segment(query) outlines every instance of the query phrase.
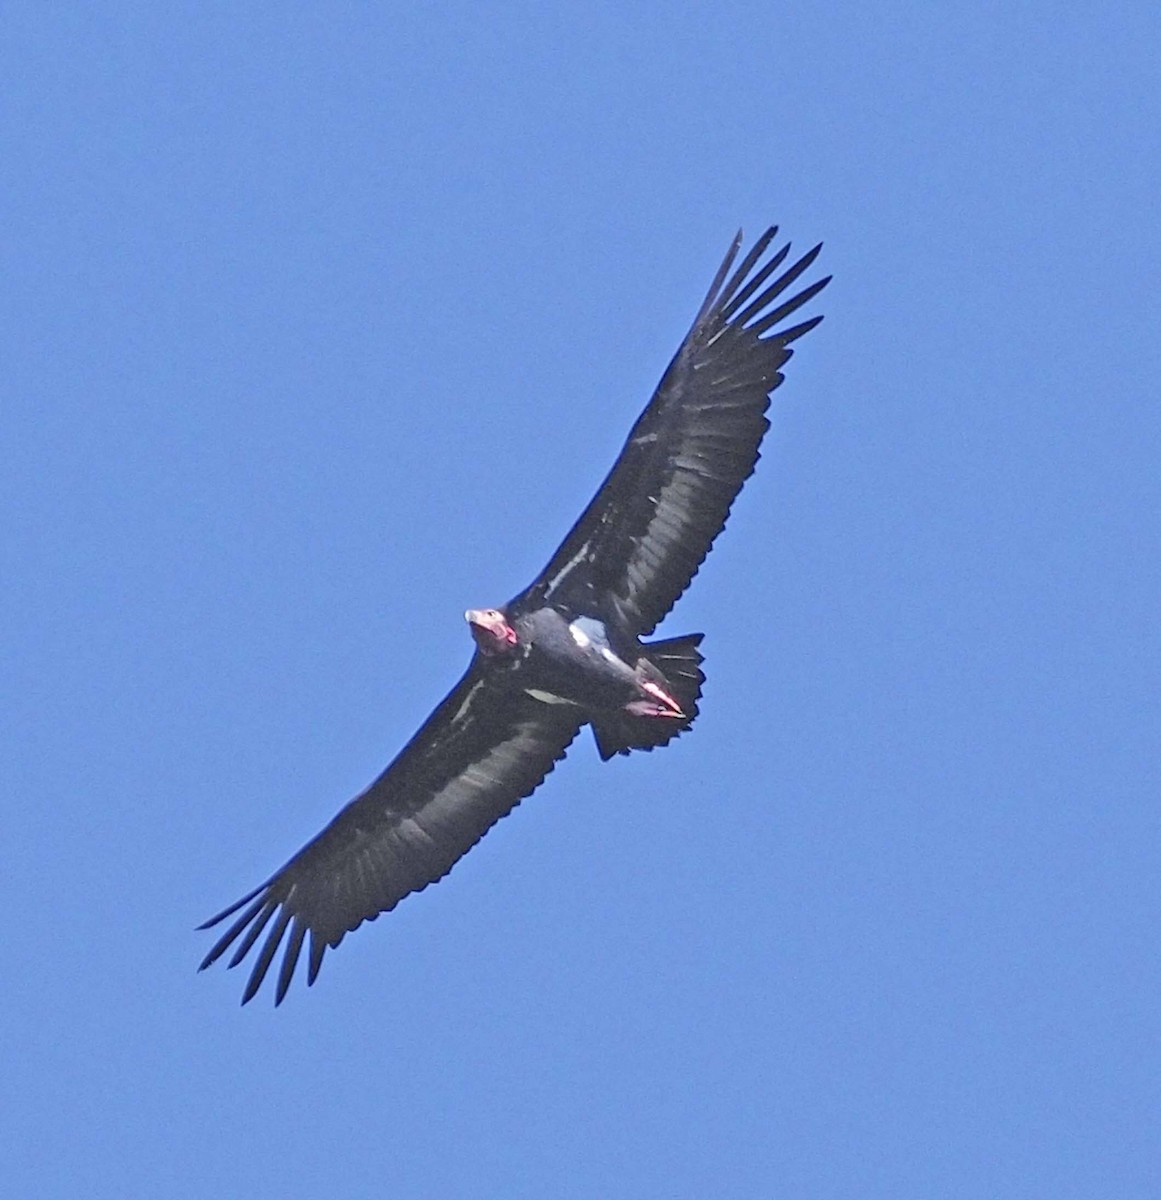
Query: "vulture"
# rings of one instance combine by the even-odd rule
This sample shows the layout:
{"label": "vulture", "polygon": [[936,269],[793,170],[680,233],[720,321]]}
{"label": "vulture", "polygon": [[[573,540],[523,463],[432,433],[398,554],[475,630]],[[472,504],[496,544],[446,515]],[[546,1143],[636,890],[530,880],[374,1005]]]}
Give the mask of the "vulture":
{"label": "vulture", "polygon": [[737,234],[685,338],[599,489],[539,576],[504,607],[469,609],[465,614],[475,649],[465,674],[381,775],[267,881],[198,928],[205,929],[230,921],[199,965],[204,970],[231,950],[230,968],[257,951],[241,1003],[255,997],[282,946],[275,984],[275,1005],[282,1003],[307,943],[306,983],[314,984],[326,951],[339,945],[345,935],[442,877],[491,827],[538,787],[587,724],[602,760],[664,745],[691,727],[698,713],[704,677],[699,633],[645,642],[691,582],[722,528],[744,482],[753,472],[769,422],[765,414],[796,341],[822,321],[821,315],[787,323],[828,284],[830,276],[794,290],[821,250],[818,245],[781,272],[790,244],[768,254],[778,231],[771,227],[734,266],[743,243]]}

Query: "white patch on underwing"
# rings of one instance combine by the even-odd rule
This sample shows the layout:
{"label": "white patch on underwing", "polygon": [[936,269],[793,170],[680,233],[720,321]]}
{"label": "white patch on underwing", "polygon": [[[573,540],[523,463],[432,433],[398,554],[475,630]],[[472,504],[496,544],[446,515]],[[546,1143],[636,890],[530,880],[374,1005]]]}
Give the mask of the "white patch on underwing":
{"label": "white patch on underwing", "polygon": [[450,724],[454,725],[461,719],[471,703],[474,696],[484,684],[481,679],[473,684],[464,700],[451,719]]}
{"label": "white patch on underwing", "polygon": [[558,586],[571,570],[587,557],[590,557],[590,542],[586,541],[572,558],[568,560],[554,576],[548,581],[545,591],[545,597],[550,598]]}
{"label": "white patch on underwing", "polygon": [[546,704],[558,704],[571,705],[576,703],[571,700],[543,690],[535,688],[528,688],[524,690],[530,697]]}

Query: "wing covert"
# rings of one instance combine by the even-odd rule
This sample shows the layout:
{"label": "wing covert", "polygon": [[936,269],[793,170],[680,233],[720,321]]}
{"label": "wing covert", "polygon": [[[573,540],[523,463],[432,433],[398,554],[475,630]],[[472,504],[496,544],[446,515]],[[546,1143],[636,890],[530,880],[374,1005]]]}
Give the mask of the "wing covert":
{"label": "wing covert", "polygon": [[200,964],[199,971],[211,965],[237,942],[227,966],[239,965],[266,932],[245,990],[243,1004],[256,994],[285,938],[275,1000],[278,1005],[284,997],[309,934],[308,984],[314,984],[326,949],[337,947],[347,932],[393,908],[403,897],[440,879],[498,821],[541,783],[578,733],[580,722],[559,706],[549,706],[516,691],[502,690],[474,664],[388,768],[266,883],[198,928],[206,929],[238,914]]}
{"label": "wing covert", "polygon": [[765,416],[771,393],[783,380],[781,369],[793,353],[789,345],[823,320],[820,315],[789,327],[775,329],[822,290],[829,276],[778,302],[814,261],[822,246],[817,246],[768,283],[789,254],[789,243],[759,265],[778,231],[768,229],[729,275],[743,240],[738,233],[691,328],[602,485],[536,582],[512,603],[535,605],[556,601],[577,605],[610,604],[614,615],[638,635],[650,634],[686,589],[727,520],[733,502],[758,460],[760,443],[770,424]]}

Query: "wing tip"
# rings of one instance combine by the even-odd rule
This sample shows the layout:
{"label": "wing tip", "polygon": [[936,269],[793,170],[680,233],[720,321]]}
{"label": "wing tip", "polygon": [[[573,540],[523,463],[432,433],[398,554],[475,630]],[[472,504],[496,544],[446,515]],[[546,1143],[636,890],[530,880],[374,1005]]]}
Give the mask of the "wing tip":
{"label": "wing tip", "polygon": [[[831,282],[833,275],[828,275],[804,288],[776,307],[771,308],[777,298],[802,276],[816,260],[822,248],[821,241],[804,254],[785,270],[740,312],[737,311],[739,304],[750,298],[757,286],[768,278],[772,267],[780,262],[789,249],[789,244],[763,267],[726,307],[723,311],[731,327],[742,330],[762,340],[779,323],[815,297]],[[787,332],[799,338],[814,326],[807,321]],[[784,341],[785,333],[777,332],[771,340]]]}
{"label": "wing tip", "polygon": [[744,237],[743,229],[739,228],[733,238],[729,248],[715,275],[710,287],[699,309],[694,321],[694,327],[705,318],[708,313],[712,311],[719,298],[728,273],[741,248]]}
{"label": "wing tip", "polygon": [[248,903],[253,900],[265,889],[269,886],[271,881],[267,880],[222,911],[195,927],[195,931],[204,931],[214,927]]}
{"label": "wing tip", "polygon": [[[260,990],[289,928],[290,936],[284,949],[275,992],[275,1007],[285,998],[294,975],[302,944],[310,926],[287,906],[291,895],[280,898],[270,895],[271,880],[197,927],[201,930],[211,929],[249,903],[249,907],[226,929],[202,959],[197,968],[198,974],[216,963],[234,946],[233,952],[226,964],[228,970],[238,967],[248,956],[265,933],[265,937],[243,992],[242,1005],[248,1004]],[[266,933],[271,918],[275,918],[273,925]]]}

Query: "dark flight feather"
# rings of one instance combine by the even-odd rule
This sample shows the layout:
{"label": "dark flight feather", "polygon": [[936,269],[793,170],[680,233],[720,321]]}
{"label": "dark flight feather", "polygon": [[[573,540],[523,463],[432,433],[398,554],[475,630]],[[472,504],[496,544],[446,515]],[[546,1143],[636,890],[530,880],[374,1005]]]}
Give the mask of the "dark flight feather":
{"label": "dark flight feather", "polygon": [[601,602],[615,610],[604,615],[619,620],[640,637],[652,633],[690,583],[725,523],[733,502],[757,462],[759,445],[769,425],[765,417],[771,393],[782,381],[781,369],[793,353],[787,344],[817,324],[821,316],[785,332],[764,336],[780,321],[811,299],[830,281],[828,276],[768,313],[769,306],[812,265],[821,247],[815,246],[738,312],[788,255],[787,244],[745,282],[776,234],[773,228],[763,234],[724,288],[723,284],[742,243],[738,235],[724,261],[692,327],[602,485],[540,576],[516,602],[583,605]]}
{"label": "dark flight feather", "polygon": [[276,1002],[285,996],[308,929],[312,938],[307,983],[314,983],[326,948],[334,948],[359,924],[393,908],[403,897],[443,877],[491,826],[537,787],[576,736],[582,721],[575,709],[545,705],[513,690],[498,694],[484,683],[474,665],[382,775],[264,885],[204,924],[203,929],[217,925],[251,902],[208,952],[198,969],[212,965],[246,932],[228,966],[236,966],[254,946],[277,909],[281,912],[265,939],[245,990],[244,1004],[257,992],[293,919],[279,975]]}

